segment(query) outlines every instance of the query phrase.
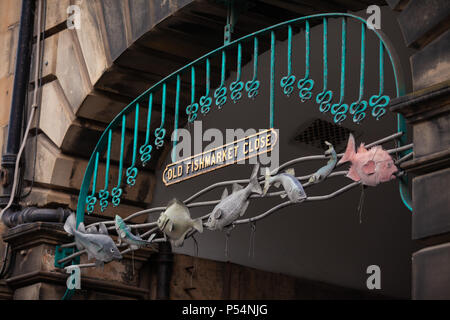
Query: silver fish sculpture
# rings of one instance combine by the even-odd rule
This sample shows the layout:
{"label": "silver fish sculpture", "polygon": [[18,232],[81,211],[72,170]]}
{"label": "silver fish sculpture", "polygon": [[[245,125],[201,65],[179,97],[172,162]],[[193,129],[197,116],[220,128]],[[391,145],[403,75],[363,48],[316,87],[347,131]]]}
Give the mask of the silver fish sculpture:
{"label": "silver fish sculpture", "polygon": [[258,181],[257,176],[259,169],[259,163],[254,168],[248,185],[244,188],[238,184],[234,184],[232,192],[229,196],[226,188],[222,195],[220,203],[216,205],[209,217],[208,221],[204,225],[211,230],[223,230],[223,228],[228,226],[237,219],[244,214],[248,207],[250,201],[248,199],[251,194],[255,193],[261,195],[262,191]]}
{"label": "silver fish sculpture", "polygon": [[130,249],[134,250],[151,245],[151,242],[156,235],[156,233],[153,233],[148,240],[144,240],[138,235],[134,235],[131,231],[131,229],[124,221],[119,215],[116,215],[115,220],[115,228],[119,237],[119,246],[122,242],[122,241],[128,244]]}
{"label": "silver fish sculpture", "polygon": [[310,177],[309,182],[309,183],[313,184],[318,183],[324,180],[328,177],[335,167],[337,162],[337,155],[334,148],[332,144],[326,141],[325,140],[325,144],[330,147],[326,150],[325,155],[326,155],[330,154],[331,156],[330,160],[328,161],[326,165],[322,167],[318,170]]}
{"label": "silver fish sculpture", "polygon": [[271,176],[270,169],[266,166],[265,177],[265,182],[264,186],[263,195],[265,195],[272,184],[277,188],[279,188],[281,184],[286,192],[280,195],[283,198],[288,197],[290,201],[298,203],[304,201],[307,197],[302,185],[296,177],[294,169],[290,169],[286,170],[286,172]]}
{"label": "silver fish sculpture", "polygon": [[76,221],[75,214],[71,214],[67,219],[64,226],[64,230],[68,233],[74,236],[77,250],[87,250],[88,260],[95,258],[95,262],[97,266],[103,266],[103,264],[114,260],[118,260],[122,259],[122,255],[112,239],[108,234],[106,226],[102,223],[100,225],[98,230],[93,227],[89,228],[90,233],[86,232],[84,225],[81,221],[77,230],[76,225]]}
{"label": "silver fish sculpture", "polygon": [[190,232],[195,230],[201,233],[203,232],[203,224],[201,218],[195,219],[191,218],[189,210],[184,203],[176,199],[172,199],[168,204],[166,210],[162,212],[157,222],[159,228],[170,240],[173,245],[177,247],[182,246],[186,237]]}

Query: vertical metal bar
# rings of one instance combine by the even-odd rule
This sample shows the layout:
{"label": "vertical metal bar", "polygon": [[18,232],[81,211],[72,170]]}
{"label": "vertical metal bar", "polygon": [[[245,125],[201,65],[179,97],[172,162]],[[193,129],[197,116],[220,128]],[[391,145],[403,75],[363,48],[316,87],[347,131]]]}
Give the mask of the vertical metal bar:
{"label": "vertical metal bar", "polygon": [[356,123],[360,123],[365,117],[365,111],[367,108],[368,102],[363,100],[364,90],[364,85],[365,63],[365,34],[366,26],[363,22],[361,25],[361,50],[360,73],[360,77],[359,96],[358,100],[350,105],[350,113],[353,114],[353,121]]}
{"label": "vertical metal bar", "polygon": [[259,92],[258,91],[260,84],[261,83],[257,80],[258,68],[258,39],[256,36],[254,39],[254,48],[253,61],[254,59],[253,68],[253,76],[252,80],[248,81],[246,84],[246,88],[248,95],[249,98],[253,99],[257,96]]}
{"label": "vertical metal bar", "polygon": [[314,81],[311,79],[309,79],[310,71],[310,25],[308,19],[305,22],[305,43],[306,41],[305,48],[305,75],[303,79],[299,80],[297,86],[299,90],[299,96],[302,102],[311,99],[312,95],[312,90],[314,86]]}
{"label": "vertical metal bar", "polygon": [[122,194],[121,182],[122,178],[123,170],[124,145],[125,141],[126,117],[125,113],[122,117],[122,127],[121,138],[120,157],[119,168],[117,185],[116,187],[112,189],[112,194],[111,192],[113,206],[118,206],[120,203],[120,198]]}
{"label": "vertical metal bar", "polygon": [[225,85],[226,64],[226,54],[225,50],[222,50],[222,60],[221,79],[221,83],[219,87],[215,90],[214,94],[215,102],[219,109],[223,107],[223,106],[226,102],[227,98],[226,96],[227,92],[227,89]]}
{"label": "vertical metal bar", "polygon": [[271,76],[270,83],[270,128],[274,128],[274,95],[275,75],[275,34],[273,30],[271,33],[271,55],[270,74],[271,72],[270,78]]}
{"label": "vertical metal bar", "polygon": [[97,152],[96,151],[93,179],[92,193],[86,197],[86,209],[88,213],[89,214],[93,212],[94,211],[94,207],[96,203],[97,199],[95,195],[96,191],[97,178],[98,170],[99,153]]}
{"label": "vertical metal bar", "polygon": [[372,108],[372,116],[379,120],[386,112],[386,108],[390,100],[389,96],[384,95],[384,44],[380,38],[379,45],[379,91],[378,95],[372,96],[369,100],[369,104]]}
{"label": "vertical metal bar", "polygon": [[209,58],[207,58],[205,64],[206,62],[206,90],[205,95],[200,98],[199,103],[201,109],[201,113],[205,115],[205,114],[209,113],[211,104],[212,104],[212,99],[210,96],[209,98],[210,90],[210,62]]}
{"label": "vertical metal bar", "polygon": [[141,146],[139,150],[141,155],[141,161],[143,165],[144,167],[151,158],[151,155],[152,147],[150,143],[151,121],[152,110],[153,98],[153,93],[150,93],[149,97],[148,110],[147,119],[146,134],[145,143]]}
{"label": "vertical metal bar", "polygon": [[162,109],[161,122],[160,127],[155,130],[155,144],[157,148],[158,149],[162,147],[164,143],[164,138],[166,134],[166,130],[163,128],[165,123],[166,107],[166,94],[167,90],[166,87],[166,83],[164,83],[162,89]]}
{"label": "vertical metal bar", "polygon": [[195,103],[195,68],[193,65],[191,68],[191,103],[186,109],[186,114],[187,112],[189,122],[194,122],[196,119],[199,106],[198,103]]}
{"label": "vertical metal bar", "polygon": [[288,96],[293,92],[294,88],[295,78],[296,78],[292,73],[292,28],[290,24],[288,27],[288,40],[287,61],[287,75],[281,78],[280,83],[280,84],[283,89],[283,93]]}
{"label": "vertical metal bar", "polygon": [[176,90],[175,113],[175,120],[173,136],[173,141],[172,158],[172,162],[176,162],[177,161],[176,156],[176,148],[178,140],[178,131],[179,111],[179,107],[180,91],[180,87],[181,79],[180,81],[180,76],[179,74],[177,75]]}
{"label": "vertical metal bar", "polygon": [[237,67],[237,73],[236,80],[230,84],[230,89],[231,93],[230,95],[233,102],[235,103],[242,98],[242,94],[241,92],[244,86],[243,82],[241,80],[242,60],[242,46],[240,42],[238,45]]}
{"label": "vertical metal bar", "polygon": [[347,40],[346,35],[347,37],[346,30],[347,26],[346,25],[346,19],[345,16],[342,20],[342,32],[341,55],[341,68],[340,91],[340,99],[337,104],[333,104],[331,108],[331,112],[334,116],[334,123],[340,123],[346,119],[346,114],[349,108],[347,104],[344,104],[345,92],[345,84],[346,62],[346,48]]}
{"label": "vertical metal bar", "polygon": [[139,105],[137,102],[135,109],[134,133],[133,143],[133,147],[132,162],[131,166],[126,170],[127,182],[128,185],[132,186],[135,184],[138,171],[135,165],[136,163],[136,157],[137,149],[138,137],[139,115]]}
{"label": "vertical metal bar", "polygon": [[327,89],[328,73],[328,55],[327,46],[328,42],[327,31],[327,19],[325,16],[323,19],[323,91],[316,96],[316,101],[319,105],[319,110],[324,113],[330,111],[331,105],[331,101],[333,96],[333,92]]}
{"label": "vertical metal bar", "polygon": [[109,196],[108,186],[109,178],[110,161],[111,145],[112,133],[111,128],[108,132],[108,139],[107,154],[106,163],[105,178],[105,182],[104,187],[103,189],[99,191],[100,205],[102,213],[108,206],[108,202],[107,200]]}

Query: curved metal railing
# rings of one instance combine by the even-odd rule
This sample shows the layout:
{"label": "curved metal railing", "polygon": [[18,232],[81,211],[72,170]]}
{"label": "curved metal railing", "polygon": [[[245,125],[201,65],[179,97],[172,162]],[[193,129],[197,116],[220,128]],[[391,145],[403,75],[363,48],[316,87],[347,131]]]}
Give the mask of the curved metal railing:
{"label": "curved metal railing", "polygon": [[[403,77],[394,51],[386,38],[378,30],[371,30],[377,37],[379,44],[378,62],[379,68],[379,89],[377,94],[365,97],[365,92],[366,40],[367,24],[365,20],[357,16],[345,13],[327,13],[298,18],[284,22],[237,39],[205,55],[177,70],[148,89],[123,109],[106,128],[93,151],[87,166],[81,187],[77,207],[77,225],[84,220],[85,212],[92,213],[97,204],[102,212],[110,205],[115,206],[120,205],[124,185],[133,186],[139,173],[138,164],[144,165],[150,161],[153,149],[164,147],[168,125],[166,119],[168,87],[175,86],[175,103],[173,152],[177,144],[177,132],[180,116],[183,111],[189,122],[195,121],[200,114],[207,115],[213,106],[220,108],[230,101],[236,103],[246,96],[253,99],[258,95],[262,80],[258,78],[258,60],[261,39],[265,36],[270,36],[270,74],[269,127],[274,129],[275,91],[280,85],[282,92],[288,96],[296,92],[301,102],[310,100],[316,103],[320,112],[329,114],[337,124],[349,119],[354,122],[359,123],[369,116],[378,119],[384,115],[390,100],[384,89],[385,55],[389,60],[394,74],[397,97],[404,94]],[[359,87],[359,96],[357,100],[349,102],[345,98],[345,83],[347,68],[347,22],[350,18],[361,25],[361,57]],[[331,17],[341,19],[340,91],[336,96],[328,85],[328,21]],[[323,24],[323,90],[314,97],[313,92],[315,81],[310,78],[310,23],[317,20]],[[292,39],[293,27],[299,26],[305,29],[305,74],[300,79],[292,71]],[[288,45],[287,60],[287,73],[281,79],[280,84],[275,84],[275,54],[276,32],[286,28]],[[242,77],[243,50],[246,43],[251,44],[253,55],[253,77],[246,82]],[[120,153],[117,177],[112,181],[110,170],[114,131],[120,135]],[[133,122],[133,138],[131,164],[126,167],[124,150],[127,122]],[[181,76],[190,73],[190,103],[186,106],[180,106],[181,86]],[[228,87],[226,83],[227,61],[231,51],[237,55],[236,78]],[[215,90],[211,90],[211,58],[221,58],[220,82]],[[161,122],[157,128],[151,128],[152,112],[156,96],[161,97]],[[145,139],[139,142],[139,114],[143,107],[147,109]],[[200,68],[205,70],[205,92],[196,93],[197,72]],[[103,186],[98,185],[99,164],[104,155],[106,167]],[[400,191],[404,203],[411,210],[405,180],[400,183]],[[405,120],[399,114],[398,119],[398,132],[406,132]],[[404,134],[400,140],[401,145],[405,143],[406,138]],[[171,160],[176,160],[174,151]]]}

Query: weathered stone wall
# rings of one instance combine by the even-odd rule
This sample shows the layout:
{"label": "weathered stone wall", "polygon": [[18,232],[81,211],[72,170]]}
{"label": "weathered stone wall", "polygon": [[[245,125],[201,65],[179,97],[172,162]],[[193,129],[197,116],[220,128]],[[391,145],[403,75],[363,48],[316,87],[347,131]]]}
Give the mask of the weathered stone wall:
{"label": "weathered stone wall", "polygon": [[388,1],[393,9],[401,11],[398,19],[407,45],[418,50],[411,58],[411,63],[414,92],[392,102],[392,110],[403,114],[413,128],[414,158],[401,166],[414,177],[412,181],[413,212],[412,227],[412,237],[415,242],[417,250],[412,257],[412,299],[450,299],[450,195],[449,191],[450,185],[450,19],[450,2],[446,0],[406,1],[392,0]]}

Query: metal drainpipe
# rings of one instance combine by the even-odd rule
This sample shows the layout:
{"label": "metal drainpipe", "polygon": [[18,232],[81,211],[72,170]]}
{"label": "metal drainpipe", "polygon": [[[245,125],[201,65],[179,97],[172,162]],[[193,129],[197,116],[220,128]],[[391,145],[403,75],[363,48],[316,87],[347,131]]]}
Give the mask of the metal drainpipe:
{"label": "metal drainpipe", "polygon": [[159,251],[157,261],[157,281],[156,300],[166,300],[170,299],[170,282],[172,273],[173,257],[172,248],[170,242],[163,242],[158,244]]}
{"label": "metal drainpipe", "polygon": [[3,186],[3,191],[0,197],[0,206],[4,207],[8,202],[11,194],[12,182],[14,175],[14,168],[21,142],[22,134],[22,128],[26,97],[28,91],[31,63],[32,43],[34,26],[35,4],[35,0],[22,0],[22,4],[16,62],[9,124],[6,151],[2,157],[2,168],[0,173]]}
{"label": "metal drainpipe", "polygon": [[56,222],[63,223],[73,211],[67,209],[59,208],[53,209],[45,208],[29,207],[19,211],[8,210],[4,213],[1,220],[7,227],[11,228],[21,224],[27,223],[40,222]]}

